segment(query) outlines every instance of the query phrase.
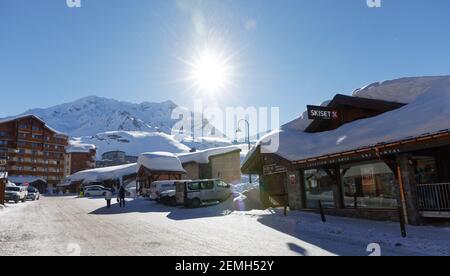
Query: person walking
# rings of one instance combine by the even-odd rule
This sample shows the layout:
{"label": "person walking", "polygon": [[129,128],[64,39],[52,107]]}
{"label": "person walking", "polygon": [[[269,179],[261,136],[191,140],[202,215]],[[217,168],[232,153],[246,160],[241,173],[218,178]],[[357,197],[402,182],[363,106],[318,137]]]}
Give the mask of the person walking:
{"label": "person walking", "polygon": [[119,202],[119,206],[121,207],[125,207],[125,198],[126,192],[124,187],[122,186],[121,186],[118,193]]}
{"label": "person walking", "polygon": [[105,199],[107,203],[107,208],[109,209],[111,207],[112,191],[109,189],[107,189],[105,193]]}

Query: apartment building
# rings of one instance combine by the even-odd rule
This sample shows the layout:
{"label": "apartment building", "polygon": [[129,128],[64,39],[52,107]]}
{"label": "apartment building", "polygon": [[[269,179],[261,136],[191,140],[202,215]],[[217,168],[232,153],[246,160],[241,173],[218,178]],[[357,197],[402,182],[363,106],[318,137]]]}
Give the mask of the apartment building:
{"label": "apartment building", "polygon": [[65,169],[65,150],[68,144],[68,136],[55,130],[48,126],[39,118],[33,115],[25,115],[23,116],[0,120],[0,159],[7,160],[7,168],[9,176],[17,179],[24,178],[29,182],[35,179],[44,179],[47,183],[45,190],[50,192],[54,190],[57,184],[63,180]]}

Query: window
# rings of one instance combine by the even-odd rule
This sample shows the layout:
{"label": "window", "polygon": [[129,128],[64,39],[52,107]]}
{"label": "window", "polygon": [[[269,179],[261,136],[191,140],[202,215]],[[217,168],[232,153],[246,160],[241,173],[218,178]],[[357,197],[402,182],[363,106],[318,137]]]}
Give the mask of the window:
{"label": "window", "polygon": [[34,148],[38,147],[41,147],[41,144],[37,143],[32,143],[32,147],[36,147]]}
{"label": "window", "polygon": [[32,137],[33,139],[37,139],[41,140],[43,136],[41,135],[33,134]]}
{"label": "window", "polygon": [[35,131],[41,131],[41,128],[38,126],[32,126],[32,130]]}
{"label": "window", "polygon": [[323,170],[317,170],[306,170],[304,173],[304,180],[306,193],[306,202],[307,208],[314,209],[319,209],[319,201],[321,201],[322,206],[325,208],[335,208],[335,201],[334,199],[337,194],[337,187],[335,183],[331,177]]}
{"label": "window", "polygon": [[32,155],[38,155],[38,151],[34,150],[32,151]]}
{"label": "window", "polygon": [[418,156],[414,156],[411,161],[412,164],[414,168],[415,174],[416,183],[419,184],[430,184],[437,183],[439,182],[439,178],[437,172],[436,162],[434,158],[432,157]]}
{"label": "window", "polygon": [[22,147],[27,145],[27,143],[23,141],[18,141],[17,145],[18,143],[18,146]]}
{"label": "window", "polygon": [[0,146],[7,146],[8,144],[8,142],[3,140],[0,140]]}
{"label": "window", "polygon": [[373,162],[369,163],[361,163],[342,167],[342,178],[345,208],[352,208],[383,209],[393,209],[397,208],[397,202],[395,194],[394,175],[390,168],[383,162]]}
{"label": "window", "polygon": [[214,182],[212,181],[209,181],[205,182],[201,182],[201,189],[204,190],[209,190],[214,189]]}
{"label": "window", "polygon": [[2,131],[0,131],[0,137],[7,137],[8,136],[8,132]]}
{"label": "window", "polygon": [[19,128],[24,129],[28,129],[28,125],[26,124],[21,124],[20,123]]}
{"label": "window", "polygon": [[193,183],[189,183],[188,186],[189,190],[200,190],[200,184],[197,182],[191,182]]}

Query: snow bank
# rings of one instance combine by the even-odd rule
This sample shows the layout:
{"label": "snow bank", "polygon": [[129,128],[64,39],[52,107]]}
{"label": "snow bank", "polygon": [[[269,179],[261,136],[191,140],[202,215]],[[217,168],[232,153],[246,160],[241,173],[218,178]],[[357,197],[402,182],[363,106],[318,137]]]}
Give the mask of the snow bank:
{"label": "snow bank", "polygon": [[94,144],[90,144],[82,143],[80,139],[74,139],[76,140],[71,140],[70,139],[68,148],[66,150],[67,153],[90,153],[91,150],[96,150],[96,146]]}
{"label": "snow bank", "polygon": [[[439,132],[450,129],[450,88],[450,78],[438,78],[427,90],[422,92],[409,104],[396,110],[374,117],[346,124],[335,130],[318,133],[306,133],[298,127],[298,122],[292,122],[285,125],[262,138],[258,144],[263,152],[273,152],[287,160],[294,161],[353,150],[376,145],[381,143],[392,142]],[[274,151],[271,147],[265,144],[269,141],[276,141],[279,136],[279,149]],[[408,93],[399,91],[400,95],[408,95]]]}
{"label": "snow bank", "polygon": [[83,183],[99,182],[112,179],[122,178],[122,177],[136,173],[138,168],[136,163],[129,164],[118,166],[109,167],[87,170],[79,172],[72,175],[68,178],[69,182],[74,182],[83,181]]}
{"label": "snow bank", "polygon": [[152,152],[148,153],[144,153],[139,156],[138,161],[138,167],[143,166],[148,169],[152,171],[158,171],[175,172],[186,173],[182,166],[180,159],[175,155],[171,153],[165,152]]}
{"label": "snow bank", "polygon": [[241,148],[237,146],[228,146],[230,147],[226,147],[212,148],[207,150],[199,151],[191,153],[185,153],[177,154],[177,156],[183,164],[193,162],[201,164],[208,164],[209,162],[210,157],[220,155],[237,151],[241,151]]}

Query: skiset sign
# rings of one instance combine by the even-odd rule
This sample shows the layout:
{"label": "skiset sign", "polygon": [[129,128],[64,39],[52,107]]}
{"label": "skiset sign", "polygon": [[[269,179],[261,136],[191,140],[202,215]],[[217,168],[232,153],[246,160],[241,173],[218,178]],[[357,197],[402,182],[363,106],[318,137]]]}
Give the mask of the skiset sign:
{"label": "skiset sign", "polygon": [[335,109],[319,106],[313,106],[309,105],[307,106],[308,114],[308,118],[312,120],[317,120],[315,119],[324,120],[339,120],[339,112]]}

